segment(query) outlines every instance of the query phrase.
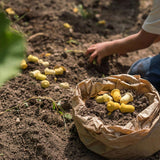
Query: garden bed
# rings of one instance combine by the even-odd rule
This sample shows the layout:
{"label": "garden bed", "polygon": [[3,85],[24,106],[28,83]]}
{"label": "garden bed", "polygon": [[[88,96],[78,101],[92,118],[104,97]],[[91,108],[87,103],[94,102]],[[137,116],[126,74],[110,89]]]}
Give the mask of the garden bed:
{"label": "garden bed", "polygon": [[[98,78],[117,74],[126,73],[132,63],[141,58],[148,56],[156,55],[159,51],[160,47],[156,44],[147,49],[135,52],[129,53],[125,56],[118,57],[114,55],[104,59],[101,66],[88,63],[88,58],[84,56],[86,49],[93,43],[120,38],[138,32],[151,7],[151,2],[145,1],[132,0],[124,1],[105,0],[99,1],[94,0],[88,1],[83,0],[79,1],[73,0],[69,1],[63,0],[62,2],[58,0],[37,0],[33,1],[27,0],[20,0],[4,1],[0,2],[4,10],[10,6],[16,12],[16,16],[10,16],[13,23],[13,27],[23,32],[27,39],[27,50],[26,55],[32,54],[49,62],[52,69],[55,65],[64,66],[68,71],[64,74],[57,77],[57,81],[49,75],[50,87],[44,89],[36,79],[30,77],[29,72],[36,69],[43,71],[44,67],[38,64],[29,63],[27,69],[23,70],[21,74],[7,82],[1,87],[0,92],[0,159],[33,159],[72,160],[103,160],[104,158],[88,150],[81,142],[74,124],[73,119],[62,117],[60,112],[54,109],[52,99],[63,108],[66,113],[72,114],[71,101],[76,85],[83,80],[89,78],[94,77]],[[80,4],[91,13],[89,17],[85,18],[80,13],[76,13],[72,10]],[[64,89],[58,85],[62,82],[69,82],[70,89]],[[144,160],[160,159],[160,151],[154,155]],[[64,23],[69,23],[72,27],[72,31],[64,27]],[[106,25],[100,25],[96,23],[100,20],[106,20]],[[43,53],[51,53],[50,57],[45,57]],[[96,112],[100,112],[98,109]]]}

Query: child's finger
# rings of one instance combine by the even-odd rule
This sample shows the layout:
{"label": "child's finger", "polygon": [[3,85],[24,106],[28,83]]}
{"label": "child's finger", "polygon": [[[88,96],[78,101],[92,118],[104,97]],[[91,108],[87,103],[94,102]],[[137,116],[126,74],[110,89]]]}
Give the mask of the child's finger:
{"label": "child's finger", "polygon": [[93,48],[88,48],[85,54],[86,55],[87,55],[95,51],[95,48],[91,47]]}
{"label": "child's finger", "polygon": [[98,58],[97,56],[97,61],[98,65],[101,65],[101,60],[103,59],[99,56]]}
{"label": "child's finger", "polygon": [[89,61],[91,64],[97,55],[97,51],[93,52],[90,56]]}

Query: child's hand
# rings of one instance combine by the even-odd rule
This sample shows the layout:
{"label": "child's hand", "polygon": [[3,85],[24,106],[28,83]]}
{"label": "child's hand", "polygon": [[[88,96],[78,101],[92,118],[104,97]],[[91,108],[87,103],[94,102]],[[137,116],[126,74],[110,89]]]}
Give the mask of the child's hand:
{"label": "child's hand", "polygon": [[147,32],[142,29],[137,33],[130,36],[124,38],[111,41],[107,42],[98,43],[90,46],[87,50],[86,55],[89,55],[90,53],[89,62],[92,63],[95,58],[97,58],[97,62],[100,66],[101,63],[101,60],[105,57],[114,54],[124,55],[125,54],[128,52],[137,51],[135,50],[143,49],[149,47],[152,43],[157,41],[159,40],[158,37],[160,35],[149,33]]}
{"label": "child's hand", "polygon": [[97,58],[97,62],[100,66],[101,62],[101,60],[105,57],[113,54],[113,48],[112,44],[113,46],[112,42],[104,42],[100,43],[94,44],[89,47],[86,52],[86,55],[89,55],[90,53],[89,62],[92,63],[95,58]]}

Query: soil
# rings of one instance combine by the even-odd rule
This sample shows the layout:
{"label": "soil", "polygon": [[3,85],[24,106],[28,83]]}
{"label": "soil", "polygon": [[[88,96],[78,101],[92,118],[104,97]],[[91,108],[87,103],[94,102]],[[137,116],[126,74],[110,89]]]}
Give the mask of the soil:
{"label": "soil", "polygon": [[[56,77],[48,76],[51,86],[45,89],[41,87],[40,82],[29,76],[29,72],[36,69],[43,71],[45,66],[28,62],[28,68],[24,70],[14,78],[5,83],[0,89],[0,159],[14,159],[18,160],[23,159],[36,159],[69,160],[103,160],[104,158],[92,152],[85,147],[80,140],[76,129],[72,119],[61,116],[61,110],[56,111],[53,100],[61,106],[66,113],[72,114],[71,103],[71,99],[74,93],[74,89],[78,83],[85,79],[93,77],[98,78],[114,74],[126,73],[132,63],[141,58],[156,55],[160,48],[157,43],[148,48],[143,50],[129,53],[125,56],[118,56],[114,55],[104,59],[101,66],[88,63],[88,57],[84,56],[85,51],[91,44],[99,42],[117,39],[138,32],[141,27],[151,8],[151,1],[141,0],[122,0],[124,1],[104,0],[71,0],[69,1],[65,0],[61,1],[57,0],[14,0],[10,1],[6,0],[1,0],[0,3],[4,10],[10,6],[16,12],[17,16],[10,16],[14,27],[25,34],[27,41],[27,47],[26,56],[32,54],[50,63],[49,69],[57,65],[63,66],[68,70],[65,74]],[[79,13],[73,12],[74,7],[80,4],[90,13],[86,18]],[[160,159],[160,151],[153,155],[142,160]],[[62,82],[67,82],[71,85],[69,89],[65,89],[58,86]],[[96,23],[100,20],[106,20],[106,25],[100,25]],[[68,23],[72,26],[72,30],[64,27],[63,23]],[[51,56],[45,57],[45,53],[51,53]]]}
{"label": "soil", "polygon": [[[135,107],[135,111],[132,113],[121,113],[120,110],[116,110],[109,114],[110,113],[107,109],[106,104],[107,106],[107,102],[105,103],[100,104],[96,102],[96,100],[92,98],[85,101],[85,107],[80,110],[79,113],[82,116],[86,116],[88,115],[93,116],[97,116],[106,126],[107,124],[114,125],[119,125],[124,126],[129,122],[133,120],[136,116],[148,106],[149,106],[149,99],[144,95],[140,95],[134,91],[132,90],[121,90],[121,96],[124,96],[126,92],[130,92],[133,96],[133,101],[129,103],[128,104],[128,105],[132,105]],[[109,92],[108,95],[110,92],[109,90]]]}

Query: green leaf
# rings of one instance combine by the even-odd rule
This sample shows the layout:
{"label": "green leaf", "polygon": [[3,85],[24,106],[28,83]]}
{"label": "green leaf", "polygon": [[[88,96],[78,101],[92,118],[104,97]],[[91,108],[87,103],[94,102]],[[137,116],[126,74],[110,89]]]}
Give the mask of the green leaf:
{"label": "green leaf", "polygon": [[93,61],[93,65],[96,65],[97,63],[95,59]]}
{"label": "green leaf", "polygon": [[88,17],[88,13],[84,8],[82,4],[79,4],[78,7],[78,9],[81,15],[84,19]]}
{"label": "green leaf", "polygon": [[6,112],[10,112],[11,110],[10,109],[6,109]]}
{"label": "green leaf", "polygon": [[53,102],[53,107],[52,107],[54,111],[56,108],[56,104],[57,103]]}
{"label": "green leaf", "polygon": [[0,28],[0,33],[3,33],[6,28],[8,28],[8,27],[10,23],[9,19],[7,19],[5,13],[4,14],[1,10],[0,13],[0,19],[1,25],[0,26],[1,30]]}
{"label": "green leaf", "polygon": [[71,120],[72,119],[72,115],[69,113],[65,113],[64,116],[65,118]]}
{"label": "green leaf", "polygon": [[10,22],[6,15],[1,10],[0,13],[0,86],[6,81],[16,75],[20,70],[20,65],[21,61],[24,57],[25,47],[25,41],[22,35],[22,34],[19,33],[10,28]]}
{"label": "green leaf", "polygon": [[37,102],[41,102],[43,100],[39,99],[36,99]]}
{"label": "green leaf", "polygon": [[58,112],[60,113],[58,114],[63,115],[63,112],[61,111]]}

